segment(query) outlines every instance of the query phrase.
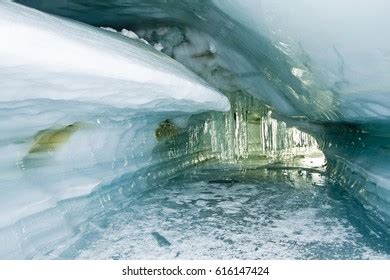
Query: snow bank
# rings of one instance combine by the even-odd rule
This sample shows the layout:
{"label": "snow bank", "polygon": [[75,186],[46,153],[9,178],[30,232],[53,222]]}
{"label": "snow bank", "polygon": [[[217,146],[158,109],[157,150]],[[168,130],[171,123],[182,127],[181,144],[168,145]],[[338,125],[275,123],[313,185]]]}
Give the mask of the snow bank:
{"label": "snow bank", "polygon": [[229,102],[226,98],[185,67],[151,47],[132,39],[72,21],[58,18],[17,4],[1,1],[0,6],[0,37],[4,39],[0,47],[0,82],[1,86],[0,103],[0,186],[1,190],[0,205],[0,227],[12,224],[22,218],[54,206],[61,200],[87,195],[97,186],[114,178],[119,174],[136,170],[150,161],[150,154],[156,142],[154,132],[158,123],[170,115],[160,112],[195,112],[207,110],[229,110]]}

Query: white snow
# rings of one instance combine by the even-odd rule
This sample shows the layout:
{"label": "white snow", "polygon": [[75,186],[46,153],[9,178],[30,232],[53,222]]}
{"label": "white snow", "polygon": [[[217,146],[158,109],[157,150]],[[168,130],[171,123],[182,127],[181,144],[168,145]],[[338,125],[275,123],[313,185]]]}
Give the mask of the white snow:
{"label": "white snow", "polygon": [[[0,5],[0,36],[7,39],[0,44],[0,81],[2,85],[2,93],[0,97],[0,102],[18,101],[43,98],[55,100],[66,100],[96,102],[119,107],[131,107],[138,108],[142,105],[159,100],[182,100],[192,104],[196,108],[203,110],[211,109],[220,110],[227,110],[229,106],[227,99],[210,87],[197,76],[183,66],[152,48],[144,44],[105,32],[97,28],[58,18],[15,4],[3,1]],[[164,110],[170,110],[170,106],[166,105]],[[163,110],[164,104],[157,110]]]}
{"label": "white snow", "polygon": [[[209,110],[228,110],[230,106],[227,98],[214,89],[184,66],[139,40],[132,31],[124,30],[118,34],[83,24],[49,15],[8,1],[0,1],[0,82],[1,86],[0,103],[0,190],[0,228],[10,225],[25,217],[54,206],[61,200],[87,195],[101,183],[105,183],[126,172],[133,172],[149,163],[151,152],[156,142],[154,135],[155,128],[164,117],[160,112],[195,112]],[[46,129],[59,130],[54,139],[60,139],[60,143],[53,145],[41,145],[42,152],[31,152],[39,137]],[[81,123],[80,128],[68,134],[66,126]]]}

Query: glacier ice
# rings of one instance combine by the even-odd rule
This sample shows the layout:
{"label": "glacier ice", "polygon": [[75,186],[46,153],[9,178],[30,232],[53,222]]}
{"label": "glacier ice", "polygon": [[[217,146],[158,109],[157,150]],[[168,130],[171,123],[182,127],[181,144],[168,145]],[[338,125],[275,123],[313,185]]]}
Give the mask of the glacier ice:
{"label": "glacier ice", "polygon": [[[389,73],[390,65],[389,55],[390,45],[390,40],[386,34],[390,21],[388,15],[389,3],[383,0],[365,1],[356,2],[352,0],[340,1],[335,0],[314,2],[306,0],[298,0],[288,4],[284,1],[264,0],[212,0],[215,4],[235,19],[257,33],[269,39],[271,44],[282,52],[289,61],[291,73],[302,84],[302,90],[296,90],[292,76],[283,78],[288,81],[299,102],[309,102],[310,106],[303,110],[308,110],[330,111],[337,116],[328,115],[316,116],[321,119],[325,117],[335,120],[351,121],[373,119],[387,119],[390,115],[389,99],[390,79]],[[317,102],[323,94],[325,99],[333,99],[332,103],[321,104]]]}
{"label": "glacier ice", "polygon": [[[30,99],[42,99],[84,101],[123,108],[154,107],[156,102],[171,99],[178,99],[173,104],[180,103],[182,99],[186,105],[193,101],[192,112],[200,102],[209,109],[223,110],[228,108],[228,101],[205,84],[202,80],[179,64],[149,47],[134,40],[127,40],[122,36],[114,36],[109,33],[104,33],[95,28],[62,19],[57,18],[20,6],[4,2],[1,8],[1,36],[8,39],[0,48],[2,68],[1,72],[3,92],[0,101],[5,102],[23,101]],[[172,94],[172,84],[176,84],[181,90]],[[141,90],[148,91],[147,95],[140,95]],[[176,110],[171,106],[167,106],[165,110]],[[23,74],[23,81],[16,78]],[[165,105],[161,105],[158,110],[163,110]],[[22,11],[22,15],[16,16]],[[207,106],[208,101],[211,106]]]}
{"label": "glacier ice", "polygon": [[240,81],[247,90],[261,98],[280,112],[290,116],[303,116],[320,121],[363,121],[369,119],[386,119],[389,115],[388,99],[389,79],[389,65],[388,54],[390,47],[389,37],[384,35],[389,24],[389,18],[386,13],[390,5],[385,0],[361,1],[356,4],[354,0],[342,1],[333,0],[313,3],[307,0],[298,0],[287,4],[283,1],[263,0],[210,0],[200,3],[189,0],[185,0],[178,3],[167,3],[161,0],[133,0],[111,1],[103,7],[82,5],[83,0],[47,1],[17,0],[20,2],[53,13],[58,14],[97,26],[146,26],[166,21],[171,24],[191,26],[210,35],[223,46],[218,55],[225,58],[232,71],[239,75],[245,75]]}
{"label": "glacier ice", "polygon": [[155,0],[108,0],[103,6],[79,0],[48,1],[16,0],[22,4],[36,8],[42,12],[8,1],[0,2],[0,36],[7,39],[0,46],[0,81],[2,87],[0,97],[0,190],[0,242],[5,245],[0,248],[0,258],[55,258],[89,226],[88,219],[124,207],[123,197],[133,196],[139,188],[202,162],[254,166],[274,164],[323,168],[325,154],[327,173],[390,221],[389,127],[390,105],[390,41],[387,34],[389,4],[385,0],[361,1],[313,1],[237,0],[175,1]]}
{"label": "glacier ice", "polygon": [[[126,159],[128,148],[133,150],[132,156],[136,158],[139,147],[149,142],[153,146],[153,132],[159,116],[155,116],[155,120],[136,122],[144,112],[195,112],[207,110],[227,110],[229,106],[228,99],[210,87],[200,78],[177,62],[147,46],[134,40],[128,40],[123,36],[114,36],[96,28],[51,16],[18,5],[2,2],[0,8],[0,35],[7,39],[0,47],[0,65],[2,92],[0,98],[2,119],[1,124],[2,186],[0,226],[9,225],[21,218],[55,205],[57,201],[76,196],[85,195],[102,182],[102,168],[112,164],[107,170],[115,170],[114,165],[120,165]],[[109,171],[103,177],[118,175],[117,171]],[[132,141],[131,146],[124,147],[126,139]],[[147,149],[142,151],[146,159]]]}

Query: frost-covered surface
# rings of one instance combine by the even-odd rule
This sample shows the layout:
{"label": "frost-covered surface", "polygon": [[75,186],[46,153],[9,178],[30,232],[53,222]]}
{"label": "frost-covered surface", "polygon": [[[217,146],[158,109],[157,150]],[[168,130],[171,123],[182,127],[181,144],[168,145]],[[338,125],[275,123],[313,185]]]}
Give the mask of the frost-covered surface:
{"label": "frost-covered surface", "polygon": [[315,173],[299,174],[295,171],[286,172],[269,170],[246,171],[245,175],[231,170],[217,170],[218,174],[228,173],[229,177],[221,175],[215,176],[215,170],[210,169],[180,180],[173,180],[167,184],[156,186],[147,191],[130,204],[128,208],[115,215],[94,220],[89,227],[89,235],[62,255],[65,258],[96,259],[379,259],[390,259],[389,237],[365,216],[364,209],[350,197],[320,175]]}

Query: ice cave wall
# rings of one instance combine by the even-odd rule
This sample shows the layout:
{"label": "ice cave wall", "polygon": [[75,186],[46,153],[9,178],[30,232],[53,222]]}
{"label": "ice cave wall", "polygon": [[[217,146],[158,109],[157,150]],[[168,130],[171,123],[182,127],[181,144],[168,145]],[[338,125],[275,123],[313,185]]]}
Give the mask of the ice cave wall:
{"label": "ice cave wall", "polygon": [[[121,196],[145,179],[145,168],[147,176],[156,177],[175,171],[178,164],[183,168],[218,156],[227,161],[256,154],[260,156],[297,145],[294,140],[302,141],[303,149],[310,149],[315,140],[327,157],[329,173],[385,215],[390,216],[389,133],[389,68],[388,51],[390,47],[384,28],[389,20],[385,13],[388,4],[384,1],[359,2],[356,9],[346,17],[344,4],[326,1],[329,12],[319,18],[324,6],[302,1],[287,4],[283,1],[200,1],[118,0],[101,2],[80,0],[46,1],[19,0],[23,4],[99,27],[131,29],[159,49],[161,53],[141,42],[107,31],[38,13],[6,2],[1,3],[1,34],[13,39],[0,47],[2,80],[1,111],[2,187],[3,195],[1,239],[6,246],[2,248],[1,256],[31,258],[65,239],[77,235],[81,220],[105,211],[120,208]],[[262,142],[263,149],[252,150],[253,130],[258,137],[276,130],[284,141],[278,143],[275,135]],[[197,114],[203,111],[229,109],[228,101],[219,92],[229,96],[234,110],[224,114],[213,113]],[[127,179],[113,192],[111,180]],[[291,129],[292,125],[312,134],[316,139]],[[25,42],[38,46],[40,53],[24,46]],[[31,215],[55,205],[38,216]],[[182,64],[198,74],[202,79],[180,65]],[[151,166],[152,162],[164,162],[164,165]],[[246,127],[254,123],[259,131]],[[267,115],[271,109],[277,120]],[[355,44],[365,37],[364,44]],[[75,200],[65,200],[72,197],[80,197]],[[295,156],[299,151],[288,152]],[[240,136],[230,138],[235,133]]]}
{"label": "ice cave wall", "polygon": [[7,39],[0,47],[1,94],[0,99],[1,108],[0,137],[1,149],[1,184],[2,188],[0,226],[6,226],[22,218],[53,206],[60,200],[87,194],[97,186],[125,172],[136,170],[147,163],[155,141],[154,134],[155,126],[169,115],[187,112],[195,113],[207,110],[228,110],[230,105],[226,97],[212,88],[196,75],[178,63],[147,45],[116,34],[67,20],[63,20],[14,4],[3,1],[0,5],[0,35]]}

